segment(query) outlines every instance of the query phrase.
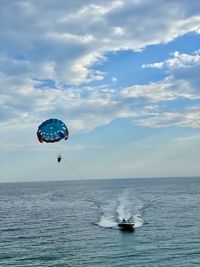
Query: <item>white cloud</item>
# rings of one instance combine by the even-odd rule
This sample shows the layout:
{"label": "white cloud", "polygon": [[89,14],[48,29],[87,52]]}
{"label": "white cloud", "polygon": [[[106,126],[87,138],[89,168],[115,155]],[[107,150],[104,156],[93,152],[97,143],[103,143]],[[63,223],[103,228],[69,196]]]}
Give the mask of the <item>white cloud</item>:
{"label": "white cloud", "polygon": [[177,51],[172,54],[172,58],[169,59],[162,62],[159,62],[151,64],[146,64],[142,65],[142,68],[160,68],[158,69],[165,68],[163,67],[173,70],[171,69],[175,69],[184,68],[193,67],[196,65],[200,65],[200,50],[197,50],[193,55],[182,53],[184,54],[181,54]]}
{"label": "white cloud", "polygon": [[141,66],[144,68],[165,68],[167,76],[165,80],[170,83],[169,87],[171,87],[171,91],[174,97],[181,97],[189,99],[199,99],[200,97],[199,84],[200,80],[199,76],[200,68],[200,50],[196,50],[193,54],[182,54],[177,51],[173,53],[171,58],[166,60],[162,62],[157,62],[152,64],[148,64]]}
{"label": "white cloud", "polygon": [[144,126],[149,127],[155,128],[168,127],[174,127],[172,126],[181,127],[188,127],[199,128],[200,126],[200,114],[199,107],[196,107],[196,110],[187,110],[183,112],[160,112],[155,115],[151,116],[147,116],[149,117],[143,119],[135,120],[136,125]]}
{"label": "white cloud", "polygon": [[183,142],[187,141],[185,142],[190,141],[200,141],[200,135],[192,135],[192,136],[178,137],[174,140],[178,141],[182,142],[183,140]]}
{"label": "white cloud", "polygon": [[195,106],[182,112],[173,109],[166,113],[163,105],[180,98],[184,98],[190,100],[195,99],[195,96],[185,81],[176,81],[172,79],[167,79],[161,82],[144,85],[138,85],[122,89],[117,91],[107,87],[73,87],[65,89],[60,84],[56,89],[40,88],[35,89],[35,82],[30,82],[26,85],[16,86],[8,86],[1,98],[1,104],[2,108],[0,117],[1,121],[14,128],[23,124],[27,125],[31,123],[31,129],[35,129],[40,122],[48,117],[57,117],[69,123],[70,129],[74,132],[89,132],[97,127],[108,124],[118,118],[133,118],[138,125],[153,127],[178,126],[195,127],[200,127],[199,122],[199,111]]}
{"label": "white cloud", "polygon": [[[127,49],[138,51],[146,47],[147,45],[165,43],[185,33],[193,31],[199,33],[199,18],[198,13],[200,8],[197,2],[179,1],[168,2],[163,0],[155,1],[94,1],[67,1],[63,0],[53,1],[30,1],[4,1],[0,10],[0,32],[1,36],[0,49],[0,84],[1,96],[0,100],[1,108],[0,120],[3,127],[10,127],[14,129],[23,122],[32,130],[46,117],[58,117],[70,123],[72,131],[91,131],[97,127],[108,124],[117,118],[134,118],[136,123],[143,126],[158,127],[170,125],[193,127],[199,127],[199,114],[197,110],[186,110],[182,112],[171,110],[167,112],[160,107],[160,103],[169,103],[178,99],[194,100],[199,98],[199,51],[192,55],[175,52],[169,60],[142,66],[145,67],[168,68],[169,72],[167,78],[160,82],[143,85],[134,85],[117,91],[105,85],[101,87],[84,86],[81,84],[104,79],[105,73],[91,69],[94,63],[106,60],[106,53],[110,51],[117,51]],[[41,80],[49,79],[54,82],[54,86],[48,86],[41,88]],[[113,76],[112,81],[117,83],[117,78]],[[65,85],[68,83],[75,84],[70,87]],[[21,135],[25,129],[21,129]]]}
{"label": "white cloud", "polygon": [[135,99],[139,98],[143,99],[141,101],[145,102],[149,101],[150,103],[164,101],[171,101],[180,98],[192,99],[196,99],[200,98],[200,96],[197,88],[191,86],[190,81],[182,79],[176,79],[172,76],[170,76],[161,81],[156,83],[152,83],[144,85],[136,85],[123,89],[121,92],[122,97]]}
{"label": "white cloud", "polygon": [[150,99],[153,101],[169,100],[173,100],[176,96],[176,92],[173,92],[171,89],[172,85],[171,83],[166,81],[166,82],[155,83],[151,83],[146,85],[137,85],[133,86],[123,89],[121,93],[123,97],[128,98],[137,98]]}
{"label": "white cloud", "polygon": [[147,45],[165,43],[170,41],[179,36],[189,32],[199,32],[200,27],[199,6],[198,1],[193,1],[192,4],[185,0],[181,1],[166,2],[165,0],[143,1],[102,1],[97,0],[89,1],[67,1],[59,0],[55,2],[43,1],[35,0],[37,1],[26,0],[28,1],[2,1],[0,13],[0,32],[1,36],[0,51],[0,59],[4,58],[1,62],[1,71],[7,75],[19,76],[23,79],[31,78],[48,79],[53,79],[57,82],[64,82],[78,84],[98,79],[103,79],[103,76],[95,73],[91,68],[93,63],[103,59],[103,55],[108,51],[117,51],[123,49],[139,50],[145,48]]}
{"label": "white cloud", "polygon": [[112,77],[112,81],[115,82],[119,81],[118,80],[116,77]]}
{"label": "white cloud", "polygon": [[[47,87],[40,88],[41,81],[34,81],[30,79],[21,80],[16,77],[9,77],[5,74],[0,74],[0,81],[2,85],[2,93],[0,101],[2,109],[1,108],[0,120],[9,124],[24,122],[32,122],[36,124],[47,117],[58,117],[70,122],[73,131],[89,132],[97,127],[108,124],[118,118],[135,118],[137,124],[152,127],[175,126],[199,127],[199,123],[197,110],[190,109],[189,111],[184,108],[182,113],[173,104],[173,108],[166,112],[164,107],[169,103],[179,99],[196,100],[200,99],[199,90],[198,66],[192,55],[189,72],[186,76],[185,70],[180,66],[170,71],[170,76],[166,77],[163,81],[151,83],[144,85],[136,85],[116,90],[106,86],[94,87],[89,86],[75,87],[74,86],[66,88],[65,84],[59,83],[55,84],[54,89]],[[100,79],[105,74],[100,72],[96,72]],[[194,55],[198,55],[198,50]],[[179,57],[179,53],[175,54]],[[187,58],[191,58],[189,54]]]}

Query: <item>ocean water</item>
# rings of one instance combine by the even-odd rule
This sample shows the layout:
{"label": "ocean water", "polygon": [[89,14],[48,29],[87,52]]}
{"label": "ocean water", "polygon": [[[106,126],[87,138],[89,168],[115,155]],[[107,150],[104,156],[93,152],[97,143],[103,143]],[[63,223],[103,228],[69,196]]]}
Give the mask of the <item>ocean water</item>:
{"label": "ocean water", "polygon": [[[200,266],[200,178],[171,178],[163,179],[133,179],[47,182],[19,183],[0,184],[0,266],[26,267],[31,266],[45,266],[59,267],[63,266],[84,267],[154,267],[158,266],[173,267],[179,266],[183,267]],[[132,216],[135,220],[135,232],[121,232],[117,226],[117,221]]]}

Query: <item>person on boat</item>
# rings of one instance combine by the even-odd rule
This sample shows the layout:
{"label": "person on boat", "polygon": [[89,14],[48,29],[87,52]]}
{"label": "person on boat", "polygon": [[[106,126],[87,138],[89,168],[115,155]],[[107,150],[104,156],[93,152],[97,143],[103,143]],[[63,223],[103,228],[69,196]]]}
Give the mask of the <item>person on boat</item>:
{"label": "person on boat", "polygon": [[124,223],[126,223],[126,221],[124,217],[122,221]]}

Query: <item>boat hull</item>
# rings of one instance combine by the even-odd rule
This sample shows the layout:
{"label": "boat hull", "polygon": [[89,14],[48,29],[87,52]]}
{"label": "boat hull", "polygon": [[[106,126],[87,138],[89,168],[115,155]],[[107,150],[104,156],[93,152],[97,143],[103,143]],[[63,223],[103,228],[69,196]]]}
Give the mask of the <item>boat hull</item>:
{"label": "boat hull", "polygon": [[134,231],[134,223],[119,223],[118,226],[120,229],[120,230],[127,231]]}

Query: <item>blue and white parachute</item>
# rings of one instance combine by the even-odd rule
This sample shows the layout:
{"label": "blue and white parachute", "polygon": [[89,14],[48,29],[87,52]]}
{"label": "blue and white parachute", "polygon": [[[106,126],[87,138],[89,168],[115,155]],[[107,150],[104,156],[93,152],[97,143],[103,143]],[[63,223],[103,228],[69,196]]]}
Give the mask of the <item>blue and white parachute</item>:
{"label": "blue and white parachute", "polygon": [[39,142],[53,143],[58,142],[63,139],[66,140],[68,139],[69,133],[67,126],[60,120],[53,118],[52,118],[45,121],[41,124],[39,126],[37,131],[37,135]]}

